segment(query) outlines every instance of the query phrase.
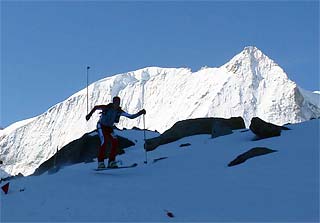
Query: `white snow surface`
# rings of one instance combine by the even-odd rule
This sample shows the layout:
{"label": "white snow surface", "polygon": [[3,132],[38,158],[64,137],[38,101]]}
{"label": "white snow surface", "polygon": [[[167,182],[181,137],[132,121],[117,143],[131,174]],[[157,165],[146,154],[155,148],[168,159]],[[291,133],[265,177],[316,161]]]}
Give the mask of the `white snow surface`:
{"label": "white snow surface", "polygon": [[[300,88],[289,79],[281,67],[255,47],[246,47],[243,51],[234,57],[226,64],[218,68],[211,68],[205,67],[195,73],[186,68],[170,68],[148,67],[135,71],[120,74],[97,81],[89,86],[89,109],[98,104],[106,104],[111,102],[112,97],[117,95],[122,98],[122,108],[129,113],[134,113],[144,108],[148,111],[145,117],[147,129],[162,132],[169,128],[178,121],[192,118],[205,117],[218,117],[227,118],[240,116],[244,118],[247,127],[252,117],[257,116],[266,121],[281,125],[287,123],[298,123],[320,115],[319,94],[309,92]],[[79,138],[87,132],[94,130],[99,116],[98,112],[92,116],[90,121],[86,123],[85,116],[87,112],[86,89],[83,89],[62,102],[55,105],[44,113],[30,120],[22,125],[13,125],[0,131],[0,158],[3,162],[1,169],[9,175],[23,174],[28,175],[33,173],[35,169],[52,156],[56,151],[72,141]],[[120,118],[119,128],[143,127],[143,119],[140,117],[133,120],[124,118]]]}
{"label": "white snow surface", "polygon": [[[138,163],[137,167],[129,169],[110,170],[98,172],[93,171],[98,163],[79,164],[62,168],[59,172],[51,175],[45,173],[40,176],[32,176],[11,180],[8,194],[1,193],[1,222],[11,221],[18,222],[161,222],[287,222],[319,222],[319,129],[320,119],[287,126],[292,130],[282,132],[281,136],[252,142],[254,135],[250,130],[245,132],[238,130],[230,135],[212,139],[209,135],[200,135],[184,138],[178,141],[164,145],[153,151],[148,153],[148,164],[143,163],[145,156],[143,148],[143,132],[131,130],[123,131],[117,133],[132,140],[137,140],[137,144],[127,149],[125,154],[118,156],[125,164]],[[228,167],[227,164],[242,153],[254,147],[267,147],[278,151],[273,153],[252,158],[237,166]],[[154,163],[150,161],[164,156],[169,158]],[[174,218],[168,218],[165,209],[173,213]],[[191,143],[190,147],[178,147],[183,143]]]}

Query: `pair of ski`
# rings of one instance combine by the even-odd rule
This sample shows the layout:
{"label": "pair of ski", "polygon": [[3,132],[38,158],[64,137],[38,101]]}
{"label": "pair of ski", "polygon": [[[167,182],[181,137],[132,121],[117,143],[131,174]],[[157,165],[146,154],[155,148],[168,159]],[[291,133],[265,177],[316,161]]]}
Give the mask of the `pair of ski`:
{"label": "pair of ski", "polygon": [[109,167],[101,168],[97,168],[93,170],[97,171],[112,170],[120,169],[131,168],[135,167],[139,164],[136,163],[134,163],[130,165],[116,167],[114,168]]}
{"label": "pair of ski", "polygon": [[[97,168],[93,170],[97,171],[112,170],[120,169],[131,168],[135,167],[139,164],[135,163],[132,163],[134,164],[123,166],[121,166],[114,168],[107,167],[103,168]],[[154,163],[160,160],[166,159],[169,157],[162,157],[154,159],[152,163]]]}

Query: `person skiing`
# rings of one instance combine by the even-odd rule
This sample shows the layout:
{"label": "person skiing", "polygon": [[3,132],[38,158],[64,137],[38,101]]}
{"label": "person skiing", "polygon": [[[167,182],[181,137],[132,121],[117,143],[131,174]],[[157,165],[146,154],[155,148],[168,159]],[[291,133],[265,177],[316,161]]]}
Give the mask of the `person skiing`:
{"label": "person skiing", "polygon": [[98,169],[106,167],[104,162],[106,150],[108,142],[111,142],[111,146],[108,163],[108,168],[118,168],[117,164],[115,160],[116,158],[118,146],[118,140],[116,136],[113,131],[114,124],[119,122],[120,116],[123,116],[128,118],[133,119],[146,114],[146,110],[144,109],[140,110],[137,114],[130,114],[126,112],[121,109],[120,104],[121,99],[117,96],[113,97],[113,102],[106,105],[97,105],[91,110],[89,114],[86,115],[86,120],[88,121],[96,110],[101,110],[101,115],[97,125],[98,134],[101,142],[101,145],[99,149],[98,158]]}

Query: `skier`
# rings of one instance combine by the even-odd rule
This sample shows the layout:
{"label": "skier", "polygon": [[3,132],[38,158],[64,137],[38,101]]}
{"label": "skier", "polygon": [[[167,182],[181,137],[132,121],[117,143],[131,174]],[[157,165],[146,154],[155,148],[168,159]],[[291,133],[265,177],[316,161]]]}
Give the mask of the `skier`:
{"label": "skier", "polygon": [[121,109],[120,104],[120,97],[116,96],[113,98],[113,102],[106,105],[97,105],[92,109],[88,115],[86,115],[86,120],[88,121],[92,115],[96,110],[101,110],[101,115],[97,125],[98,134],[100,138],[101,144],[98,155],[98,169],[105,168],[104,162],[107,144],[109,142],[111,142],[111,146],[109,158],[108,163],[108,168],[118,168],[117,164],[115,160],[117,154],[118,144],[118,140],[116,135],[114,135],[113,129],[114,123],[118,123],[120,116],[124,116],[131,119],[137,118],[141,115],[146,113],[145,108],[135,114],[129,114]]}

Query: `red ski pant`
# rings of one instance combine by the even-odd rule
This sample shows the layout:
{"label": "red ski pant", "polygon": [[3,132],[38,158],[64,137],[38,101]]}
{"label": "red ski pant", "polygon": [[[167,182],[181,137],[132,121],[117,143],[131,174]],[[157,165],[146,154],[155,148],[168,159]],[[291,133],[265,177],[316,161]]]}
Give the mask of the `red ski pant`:
{"label": "red ski pant", "polygon": [[113,129],[109,127],[98,124],[97,128],[98,130],[98,134],[100,138],[101,144],[98,155],[98,162],[103,162],[105,158],[106,150],[108,143],[111,143],[111,147],[109,157],[109,161],[114,161],[117,154],[118,145],[118,141],[117,137],[113,134]]}

